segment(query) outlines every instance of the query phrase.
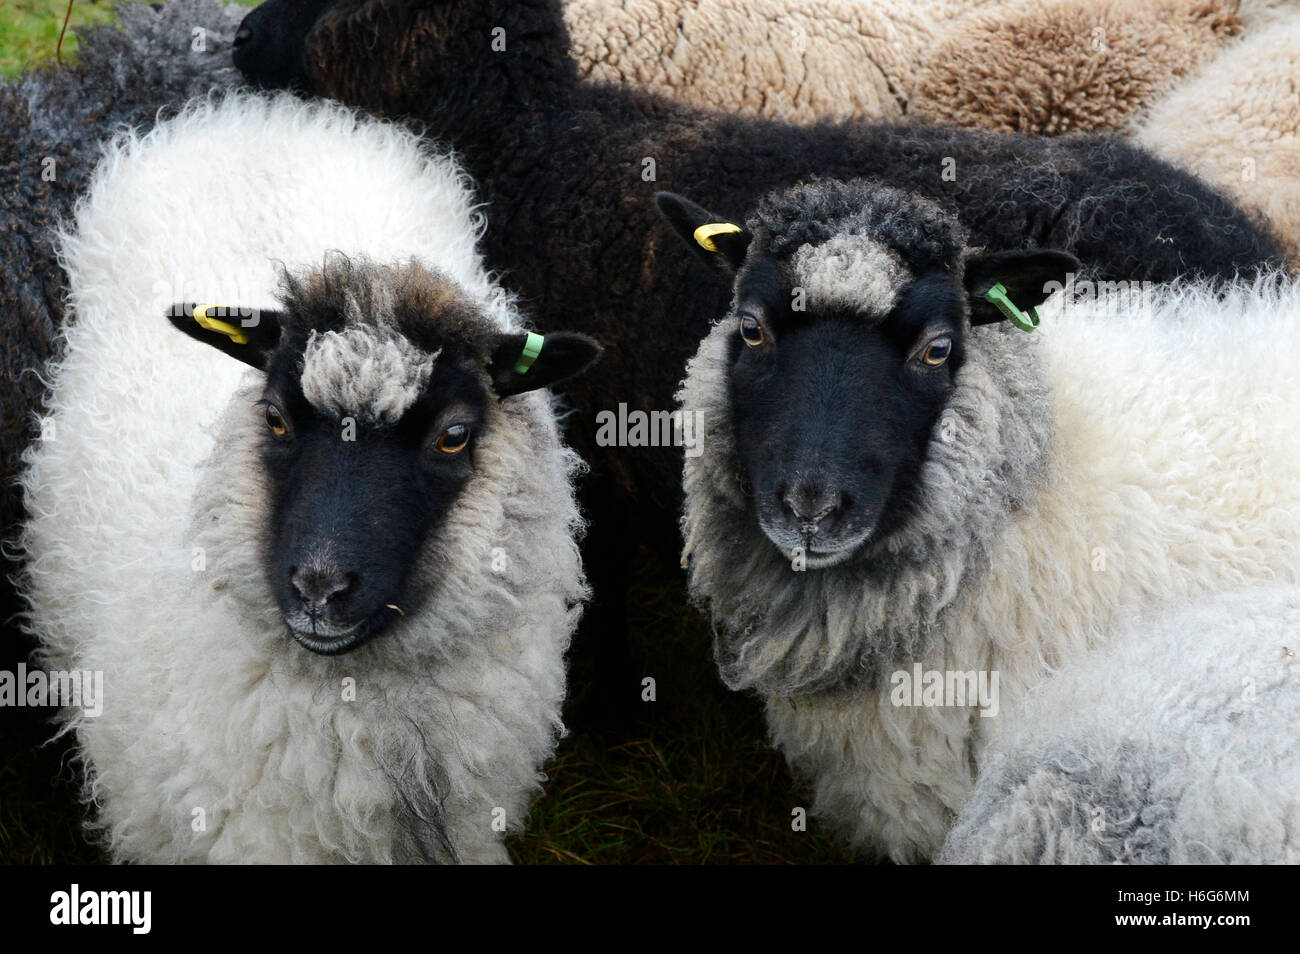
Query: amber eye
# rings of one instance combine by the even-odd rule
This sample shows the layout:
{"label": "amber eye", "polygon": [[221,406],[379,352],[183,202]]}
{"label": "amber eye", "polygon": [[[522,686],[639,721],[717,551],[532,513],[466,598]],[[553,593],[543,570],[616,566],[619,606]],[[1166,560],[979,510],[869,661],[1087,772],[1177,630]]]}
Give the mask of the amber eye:
{"label": "amber eye", "polygon": [[740,318],[740,332],[743,339],[749,346],[756,346],[764,343],[765,335],[762,326],[757,319],[749,315],[745,315]]}
{"label": "amber eye", "polygon": [[268,404],[266,407],[265,417],[267,425],[271,432],[278,437],[283,437],[287,435],[288,431],[288,425],[285,419],[279,410],[274,405]]}
{"label": "amber eye", "polygon": [[462,424],[457,424],[446,429],[439,437],[436,442],[437,448],[442,452],[448,454],[455,454],[461,451],[468,445],[471,432],[469,426]]}
{"label": "amber eye", "polygon": [[952,348],[952,341],[947,335],[932,340],[926,347],[922,355],[922,361],[927,365],[934,367],[942,365],[950,356]]}

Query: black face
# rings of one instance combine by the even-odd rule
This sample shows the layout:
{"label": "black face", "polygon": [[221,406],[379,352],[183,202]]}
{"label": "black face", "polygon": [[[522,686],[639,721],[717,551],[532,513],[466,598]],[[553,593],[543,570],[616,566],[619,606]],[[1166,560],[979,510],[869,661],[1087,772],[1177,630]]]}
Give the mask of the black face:
{"label": "black face", "polygon": [[241,23],[234,38],[233,59],[235,65],[253,86],[271,89],[290,88],[308,92],[303,60],[307,35],[322,13],[333,4],[333,0],[269,0],[248,14]]}
{"label": "black face", "polygon": [[271,357],[262,407],[266,422],[264,457],[272,502],[269,571],[284,619],[295,639],[311,651],[328,654],[344,652],[377,635],[417,606],[407,585],[409,573],[430,534],[436,531],[474,471],[475,443],[483,427],[489,393],[467,356],[459,359],[452,349],[445,349],[424,392],[394,425],[348,424],[313,408],[303,397],[297,367],[299,349],[284,348]]}
{"label": "black face", "polygon": [[[601,353],[596,341],[567,331],[548,334],[500,329],[442,277],[414,264],[385,268],[338,256],[322,271],[284,279],[283,292],[292,306],[283,311],[176,302],[166,315],[173,326],[192,338],[265,373],[266,383],[260,406],[263,456],[269,493],[267,568],[282,616],[295,639],[312,651],[332,655],[357,647],[415,609],[427,593],[413,592],[409,581],[429,538],[443,524],[476,470],[476,449],[502,400],[554,385],[586,369]],[[310,373],[317,404],[309,402],[303,392],[305,351],[313,333],[350,332],[398,336],[398,362],[377,374],[331,363],[357,359],[318,355]],[[377,288],[394,298],[393,325],[345,327],[341,315],[374,297]],[[404,389],[416,387],[427,358],[433,367],[417,395]],[[368,404],[354,412],[321,409],[320,405]],[[375,406],[385,410],[377,422],[364,413]],[[367,356],[360,368],[375,366]]]}
{"label": "black face", "polygon": [[757,262],[739,280],[730,380],[734,433],[744,483],[752,495],[758,521],[765,534],[786,553],[801,554],[808,568],[829,566],[847,559],[867,541],[884,536],[906,516],[936,421],[945,406],[964,357],[963,288],[953,277],[936,273],[917,280],[902,294],[884,320],[869,319],[845,309],[811,307],[806,311],[793,311],[792,283],[770,262]]}

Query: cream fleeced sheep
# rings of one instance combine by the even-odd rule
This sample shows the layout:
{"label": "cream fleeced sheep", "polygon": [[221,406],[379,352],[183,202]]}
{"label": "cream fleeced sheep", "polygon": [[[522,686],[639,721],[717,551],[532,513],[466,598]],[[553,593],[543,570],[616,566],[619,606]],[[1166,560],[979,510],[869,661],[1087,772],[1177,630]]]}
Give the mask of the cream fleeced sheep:
{"label": "cream fleeced sheep", "polygon": [[633,85],[691,104],[804,123],[825,119],[898,119],[909,113],[926,120],[1002,130],[1051,133],[1122,128],[1134,115],[1212,56],[1243,28],[1237,0],[1105,0],[891,0],[882,4],[850,0],[632,0],[567,0],[565,12],[580,73],[589,80]]}
{"label": "cream fleeced sheep", "polygon": [[1024,711],[1015,715],[1017,728],[989,749],[975,790],[939,855],[945,863],[1045,864],[1255,864],[1300,862],[1300,749],[1294,743],[1300,713],[1300,588],[1283,586],[1245,589],[1221,594],[1122,627],[1108,647],[1065,668],[1029,692]]}
{"label": "cream fleeced sheep", "polygon": [[1207,65],[1196,77],[1154,105],[1133,133],[1135,140],[1168,160],[1181,165],[1236,197],[1239,201],[1266,214],[1294,257],[1300,257],[1300,8],[1274,12],[1270,20]]}
{"label": "cream fleeced sheep", "polygon": [[[1222,299],[1204,287],[1147,289],[1145,300],[1117,308],[1116,289],[1090,304],[1050,299],[1032,336],[1000,326],[971,331],[965,365],[933,435],[919,479],[919,510],[875,550],[880,566],[852,562],[800,572],[764,535],[737,486],[726,368],[735,318],[720,322],[689,366],[680,404],[710,421],[702,454],[686,460],[684,527],[692,593],[708,605],[717,627],[715,651],[728,686],[757,691],[764,701],[771,739],[813,790],[815,812],[863,854],[917,862],[934,857],[984,769],[986,747],[1010,728],[1020,699],[1052,672],[1103,645],[1117,626],[1134,617],[1241,585],[1300,581],[1300,433],[1290,424],[1300,391],[1292,365],[1300,347],[1300,285],[1266,280],[1230,288]],[[923,672],[999,674],[996,714],[984,717],[973,706],[900,706],[893,674]]]}
{"label": "cream fleeced sheep", "polygon": [[798,122],[855,118],[899,118],[903,114],[919,56],[948,19],[971,8],[989,5],[994,0],[930,0],[924,3],[864,3],[853,0],[748,0],[566,0],[565,13],[580,74],[592,81],[632,85],[688,103]]}
{"label": "cream fleeced sheep", "polygon": [[[61,246],[71,292],[64,356],[53,368],[47,411],[58,439],[38,442],[28,453],[23,483],[31,516],[22,531],[29,630],[41,639],[46,667],[103,672],[102,715],[63,709],[63,731],[74,731],[97,824],[114,859],[151,862],[508,861],[503,832],[519,828],[562,728],[563,656],[586,593],[574,534],[580,524],[571,486],[577,458],[561,445],[547,392],[521,394],[494,406],[476,449],[474,474],[416,557],[412,589],[418,602],[376,638],[342,655],[317,655],[290,638],[266,571],[271,495],[263,461],[262,373],[180,333],[163,316],[173,300],[219,301],[265,308],[274,305],[281,268],[319,268],[329,249],[365,254],[380,262],[419,259],[456,286],[481,319],[513,335],[520,327],[512,301],[485,274],[474,244],[482,227],[466,179],[452,161],[427,152],[412,134],[333,105],[232,95],[219,102],[200,101],[146,135],[118,137],[108,150]],[[380,312],[402,303],[379,283],[373,297]]]}

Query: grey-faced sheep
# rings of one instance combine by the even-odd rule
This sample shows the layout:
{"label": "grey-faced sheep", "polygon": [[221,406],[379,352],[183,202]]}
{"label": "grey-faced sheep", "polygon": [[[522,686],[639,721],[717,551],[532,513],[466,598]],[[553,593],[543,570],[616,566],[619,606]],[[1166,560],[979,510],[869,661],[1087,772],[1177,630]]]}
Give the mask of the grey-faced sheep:
{"label": "grey-faced sheep", "polygon": [[[1047,140],[949,128],[850,123],[802,127],[696,109],[634,90],[579,82],[559,0],[469,0],[459,3],[418,3],[411,0],[341,0],[323,5],[318,19],[304,30],[291,1],[270,0],[242,22],[234,61],[252,81],[289,84],[391,115],[417,115],[431,135],[455,148],[490,209],[484,255],[539,312],[540,321],[589,333],[609,346],[607,357],[573,392],[573,443],[594,468],[585,492],[593,526],[588,553],[598,599],[588,619],[594,633],[615,634],[623,624],[622,590],[638,540],[676,552],[681,454],[662,447],[604,447],[599,438],[598,413],[626,404],[630,412],[664,412],[670,407],[683,365],[729,297],[726,288],[710,286],[655,213],[654,191],[675,188],[718,210],[745,210],[765,192],[812,175],[877,175],[890,183],[951,204],[977,244],[996,250],[1058,246],[1076,255],[1100,278],[1166,280],[1189,272],[1223,277],[1280,263],[1280,248],[1265,229],[1199,181],[1112,137],[1084,136]],[[609,675],[600,684],[631,699],[637,682]]]}
{"label": "grey-faced sheep", "polygon": [[[683,412],[703,417],[707,439],[685,465],[684,554],[692,590],[716,625],[715,654],[724,682],[763,698],[772,739],[813,787],[816,809],[862,853],[915,862],[933,856],[984,768],[984,752],[1028,688],[1106,640],[1116,624],[1144,612],[1252,582],[1300,580],[1300,434],[1289,424],[1300,390],[1292,365],[1300,342],[1300,287],[1277,279],[1232,286],[1143,287],[1075,282],[1068,259],[1052,252],[978,253],[956,219],[924,199],[869,182],[818,182],[772,194],[740,226],[673,195],[662,197],[665,213],[688,244],[733,278],[733,305],[700,345],[679,396]],[[1031,309],[1055,289],[1035,334],[1017,330],[1002,315],[1032,326]],[[993,693],[979,713],[962,696],[979,680]]]}
{"label": "grey-faced sheep", "polygon": [[1253,864],[1300,863],[1300,752],[1295,743],[1295,727],[1300,721],[1300,588],[1262,587],[1223,593],[1120,628],[1108,647],[1067,666],[1031,691],[1011,730],[987,751],[977,784],[938,857],[945,863],[1048,864]]}
{"label": "grey-faced sheep", "polygon": [[[160,11],[143,2],[120,5],[121,27],[97,26],[82,32],[76,67],[53,67],[32,72],[15,81],[0,83],[0,294],[0,404],[6,411],[0,426],[0,536],[7,540],[21,516],[21,496],[16,484],[22,450],[33,440],[35,415],[44,389],[40,371],[53,355],[68,290],[53,247],[55,226],[70,217],[74,203],[83,195],[103,145],[117,126],[151,124],[159,110],[239,80],[230,60],[230,45],[243,10],[212,0],[170,0]],[[7,559],[0,566],[0,618],[8,619],[16,609],[8,579],[14,569]]]}
{"label": "grey-faced sheep", "polygon": [[519,828],[561,727],[565,651],[586,593],[575,536],[580,524],[570,480],[580,462],[561,444],[546,387],[590,362],[597,347],[583,336],[524,332],[510,299],[486,277],[473,243],[480,227],[463,174],[448,159],[424,153],[416,137],[333,106],[232,96],[216,105],[202,101],[143,137],[125,136],[112,144],[60,249],[69,274],[70,315],[47,406],[55,437],[29,449],[22,485],[31,515],[21,532],[27,622],[50,669],[103,672],[102,714],[63,709],[63,730],[75,732],[98,822],[113,858],[140,861],[507,861],[503,833]]}

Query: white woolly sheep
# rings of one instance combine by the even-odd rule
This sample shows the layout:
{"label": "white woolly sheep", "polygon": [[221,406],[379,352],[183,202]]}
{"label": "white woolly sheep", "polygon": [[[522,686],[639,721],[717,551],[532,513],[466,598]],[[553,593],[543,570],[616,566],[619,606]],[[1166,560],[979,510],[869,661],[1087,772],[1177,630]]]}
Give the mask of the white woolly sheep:
{"label": "white woolly sheep", "polygon": [[1300,10],[1293,10],[1274,17],[1206,66],[1193,80],[1183,85],[1155,105],[1136,130],[1133,138],[1153,151],[1214,183],[1246,204],[1265,213],[1284,240],[1292,257],[1300,259]]}
{"label": "white woolly sheep", "polygon": [[[1226,289],[1075,285],[1094,300],[1052,297],[1033,335],[996,321],[1003,315],[987,297],[998,283],[1021,309],[1040,303],[1067,266],[1050,252],[973,253],[956,221],[926,200],[871,183],[822,181],[768,196],[742,228],[718,218],[708,234],[719,270],[735,274],[733,308],[700,345],[679,396],[682,409],[703,415],[707,440],[685,464],[684,554],[693,594],[713,614],[716,655],[725,683],[763,696],[772,738],[814,790],[815,809],[864,853],[913,862],[933,856],[973,788],[987,747],[1029,686],[1103,641],[1118,621],[1235,585],[1300,579],[1300,433],[1290,425],[1300,394],[1293,358],[1300,350],[1300,287],[1273,278]],[[918,665],[929,674],[998,674],[997,716],[983,717],[967,705],[911,705],[903,688]]]}
{"label": "white woolly sheep", "polygon": [[1062,669],[1028,693],[1024,711],[1014,715],[1016,727],[987,750],[977,785],[938,858],[946,863],[1095,863],[1251,864],[1300,862],[1300,750],[1295,743],[1295,726],[1300,723],[1300,590],[1292,586],[1233,591],[1164,613],[1119,632],[1108,647]]}
{"label": "white woolly sheep", "polygon": [[[55,252],[55,226],[70,217],[75,201],[83,194],[103,145],[119,125],[152,124],[159,110],[239,81],[230,59],[230,45],[242,12],[217,0],[171,0],[159,11],[142,2],[119,4],[120,26],[98,25],[81,30],[76,65],[34,70],[11,82],[0,82],[0,228],[0,405],[7,411],[0,423],[0,536],[9,540],[21,518],[21,496],[16,484],[22,452],[35,435],[31,428],[45,388],[39,371],[54,354],[67,288]],[[14,569],[0,550],[0,618],[9,619],[17,609],[9,579]],[[202,49],[195,49],[194,30],[202,30]]]}
{"label": "white woolly sheep", "polygon": [[[591,360],[596,346],[578,335],[547,335],[538,355],[510,300],[484,273],[474,245],[481,229],[464,176],[450,160],[423,151],[413,135],[334,106],[237,96],[193,105],[142,138],[130,134],[112,144],[60,249],[69,274],[70,316],[47,407],[57,435],[28,451],[22,485],[31,515],[21,534],[28,629],[43,642],[42,662],[54,669],[103,671],[102,715],[63,710],[63,731],[74,731],[107,846],[116,860],[241,862],[410,861],[507,862],[503,831],[519,829],[561,728],[565,652],[586,592],[575,538],[580,522],[570,483],[578,461],[561,443],[545,386]],[[172,300],[251,306],[248,311],[171,309],[179,334],[163,315]]]}

